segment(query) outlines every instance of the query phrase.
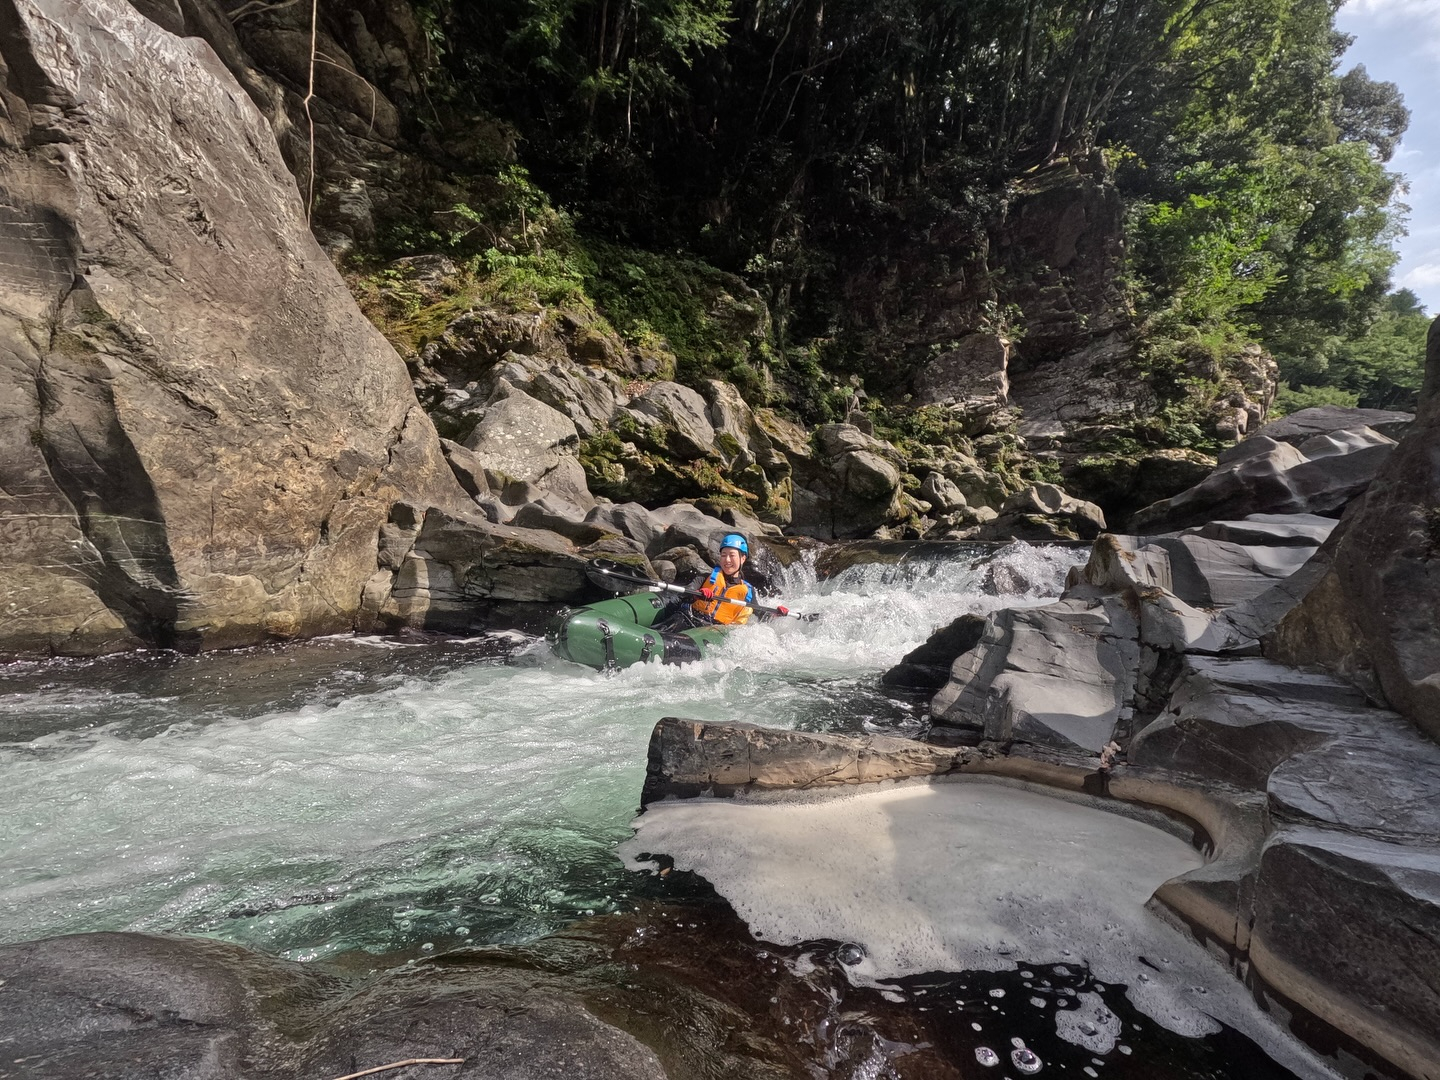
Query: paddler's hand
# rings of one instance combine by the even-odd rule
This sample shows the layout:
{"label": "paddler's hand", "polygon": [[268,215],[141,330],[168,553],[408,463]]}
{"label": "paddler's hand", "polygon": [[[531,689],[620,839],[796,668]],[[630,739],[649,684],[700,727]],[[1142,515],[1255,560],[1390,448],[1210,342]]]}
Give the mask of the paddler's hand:
{"label": "paddler's hand", "polygon": [[714,595],[714,591],[712,587],[707,586],[700,589],[700,592],[703,597],[707,599],[713,599]]}
{"label": "paddler's hand", "polygon": [[777,606],[776,608],[777,612],[783,616],[790,613],[788,608],[784,606]]}

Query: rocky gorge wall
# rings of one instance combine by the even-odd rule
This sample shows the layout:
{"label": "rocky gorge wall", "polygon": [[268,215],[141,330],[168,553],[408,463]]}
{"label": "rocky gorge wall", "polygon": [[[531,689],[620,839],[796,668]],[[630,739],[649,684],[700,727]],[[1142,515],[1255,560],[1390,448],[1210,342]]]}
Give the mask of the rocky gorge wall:
{"label": "rocky gorge wall", "polygon": [[0,6],[5,82],[0,172],[5,258],[0,267],[0,370],[3,374],[0,474],[5,566],[0,581],[7,652],[91,653],[146,646],[214,648],[353,628],[359,619],[362,586],[375,573],[379,530],[397,499],[455,507],[464,500],[395,352],[363,317],[310,232],[303,206],[268,125],[206,43],[172,34],[119,0],[17,0]]}
{"label": "rocky gorge wall", "polygon": [[[359,312],[329,259],[370,239],[386,212],[472,150],[454,130],[443,145],[417,121],[427,48],[408,3],[366,3],[320,20],[314,100],[306,104],[309,17],[293,5],[262,9],[211,0],[19,0],[3,10],[8,81],[3,174],[9,259],[0,270],[7,422],[0,462],[6,553],[4,652],[85,654],[140,647],[218,648],[361,627],[465,628],[488,601],[568,601],[584,594],[583,560],[601,554],[665,574],[688,572],[725,527],[772,539],[773,559],[794,557],[785,535],[817,538],[1092,539],[1108,525],[1101,509],[1052,483],[1092,445],[1153,412],[1114,279],[1124,260],[1121,206],[1099,160],[1058,166],[1024,183],[988,236],[955,219],[895,248],[889,278],[856,273],[848,287],[875,349],[911,380],[912,404],[933,409],[947,432],[934,438],[884,428],[858,388],[842,418],[810,429],[715,377],[678,383],[668,342],[625,340],[586,304],[516,303],[470,293],[474,274],[437,255],[400,259],[382,273],[428,328],[396,352]],[[764,301],[740,279],[711,270],[698,278],[703,327],[761,358],[771,329]],[[1208,460],[1165,452],[1112,464],[1131,501],[1173,494]],[[1232,438],[1263,417],[1268,393],[1263,359],[1255,360],[1253,384],[1226,407]]]}

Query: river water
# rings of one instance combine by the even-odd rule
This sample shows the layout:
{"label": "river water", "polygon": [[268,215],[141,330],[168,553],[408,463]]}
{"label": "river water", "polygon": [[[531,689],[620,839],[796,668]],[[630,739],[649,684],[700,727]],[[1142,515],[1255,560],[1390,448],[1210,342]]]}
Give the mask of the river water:
{"label": "river water", "polygon": [[940,623],[1004,603],[1037,602],[1058,592],[1075,551],[1020,546],[1000,556],[1000,575],[970,557],[897,568],[856,568],[825,584],[798,567],[784,590],[792,608],[824,613],[819,622],[780,621],[745,627],[712,660],[680,667],[646,665],[609,677],[556,659],[537,636],[512,632],[443,643],[347,638],[197,657],[169,656],[9,665],[0,669],[0,822],[0,934],[8,942],[79,931],[126,929],[210,934],[303,961],[343,950],[528,940],[579,916],[622,908],[635,884],[614,853],[637,809],[650,730],[665,715],[738,720],[817,730],[914,730],[916,710],[879,694],[874,679]]}
{"label": "river water", "polygon": [[[651,728],[663,716],[740,720],[790,728],[915,734],[923,727],[921,706],[880,693],[877,676],[937,628],[964,613],[1045,601],[1058,594],[1079,551],[1017,544],[998,553],[963,549],[947,560],[854,568],[824,583],[802,565],[790,571],[783,598],[794,609],[824,615],[817,623],[786,620],[740,628],[711,659],[681,667],[639,666],[610,677],[558,660],[538,632],[506,631],[465,640],[342,638],[196,657],[165,655],[5,665],[0,676],[0,943],[85,931],[132,930],[210,935],[294,960],[347,962],[371,953],[382,966],[472,945],[521,946],[572,925],[639,926],[629,941],[643,940],[646,905],[684,903],[686,886],[624,868],[616,849],[632,835]],[[1178,1042],[1115,1000],[1104,1014],[1133,1020],[1136,1046],[1159,1039],[1149,1057],[1112,1052],[1109,1059],[1150,1076],[1291,1076],[1254,1052],[1216,1039]],[[841,989],[817,990],[813,973],[798,981],[826,1003],[817,1031],[841,1014]],[[702,924],[714,921],[717,900],[702,881],[689,885]],[[991,985],[1042,1000],[1013,972],[994,975]],[[668,947],[651,938],[647,954],[694,951],[694,939],[681,937]],[[930,1031],[928,1053],[971,1055]],[[1053,972],[1054,995],[1095,995],[1087,980],[1067,989]],[[759,971],[777,961],[752,943],[748,953]],[[1042,1010],[1029,1020],[1042,1033],[1057,1026]],[[890,1018],[893,1025],[913,1023],[928,1006]],[[885,1058],[868,1040],[858,1062]],[[670,937],[697,924],[666,919]],[[870,991],[869,1016],[889,1007]],[[1217,1066],[1237,1053],[1245,1067]]]}

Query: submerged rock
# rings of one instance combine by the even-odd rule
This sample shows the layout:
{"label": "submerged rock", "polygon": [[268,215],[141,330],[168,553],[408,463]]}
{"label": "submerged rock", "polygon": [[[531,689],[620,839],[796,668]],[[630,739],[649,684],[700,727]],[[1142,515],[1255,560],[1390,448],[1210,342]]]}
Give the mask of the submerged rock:
{"label": "submerged rock", "polygon": [[257,1080],[337,1076],[417,1057],[469,1063],[467,1071],[522,1080],[557,1080],[562,1077],[662,1080],[667,1075],[653,1049],[592,1013],[583,1001],[584,980],[572,979],[570,989],[555,986],[561,978],[514,966],[439,964],[427,970],[401,969],[364,984],[215,941],[103,932],[0,948],[0,1035],[10,1056],[28,1059],[24,1072],[37,1080],[151,1076],[253,1078]]}

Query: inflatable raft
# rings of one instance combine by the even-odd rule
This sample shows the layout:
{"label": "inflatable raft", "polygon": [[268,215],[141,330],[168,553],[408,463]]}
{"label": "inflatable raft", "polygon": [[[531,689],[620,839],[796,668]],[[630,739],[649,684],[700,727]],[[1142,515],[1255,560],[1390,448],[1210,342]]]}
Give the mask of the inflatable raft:
{"label": "inflatable raft", "polygon": [[727,630],[720,626],[701,626],[674,632],[664,632],[653,629],[653,624],[667,604],[661,595],[651,590],[611,598],[562,612],[547,636],[555,653],[565,659],[603,671],[613,671],[657,659],[665,663],[679,664],[704,658],[708,649],[724,639]]}

